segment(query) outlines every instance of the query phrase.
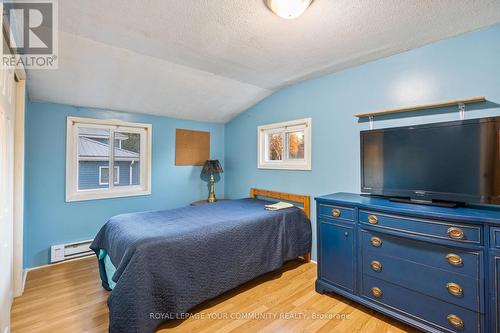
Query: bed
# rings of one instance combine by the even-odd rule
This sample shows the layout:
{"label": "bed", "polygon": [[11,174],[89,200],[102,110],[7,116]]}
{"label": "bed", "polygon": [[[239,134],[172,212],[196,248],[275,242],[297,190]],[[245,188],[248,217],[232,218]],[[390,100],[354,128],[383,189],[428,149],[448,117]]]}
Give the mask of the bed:
{"label": "bed", "polygon": [[[183,317],[195,306],[270,271],[280,268],[284,262],[302,256],[308,261],[311,248],[310,197],[257,189],[251,189],[249,199],[227,200],[205,205],[166,210],[117,215],[109,220],[100,230],[91,246],[99,259],[99,269],[103,287],[111,291],[108,301],[110,313],[110,333],[129,332],[151,333],[163,321]],[[276,211],[264,210],[265,205],[271,203],[263,198],[269,198],[293,202],[302,206]]]}

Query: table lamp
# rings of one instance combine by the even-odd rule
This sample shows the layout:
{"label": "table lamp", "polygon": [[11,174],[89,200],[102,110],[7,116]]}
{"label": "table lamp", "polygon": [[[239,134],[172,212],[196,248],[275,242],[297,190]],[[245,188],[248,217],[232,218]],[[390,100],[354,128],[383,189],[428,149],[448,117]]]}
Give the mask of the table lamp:
{"label": "table lamp", "polygon": [[216,201],[215,192],[215,181],[214,174],[218,174],[223,172],[223,169],[219,161],[220,160],[206,160],[201,173],[204,174],[209,174],[210,176],[210,191],[208,199],[208,203],[209,201],[211,203]]}

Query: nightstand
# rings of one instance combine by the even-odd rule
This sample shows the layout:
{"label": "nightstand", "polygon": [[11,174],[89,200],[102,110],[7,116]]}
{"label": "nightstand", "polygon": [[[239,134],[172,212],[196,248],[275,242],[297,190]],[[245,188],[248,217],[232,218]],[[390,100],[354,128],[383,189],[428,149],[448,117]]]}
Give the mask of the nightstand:
{"label": "nightstand", "polygon": [[[196,201],[191,203],[191,206],[198,206],[200,205],[207,204],[210,202],[207,200],[199,200],[201,201]],[[223,201],[226,199],[217,199],[216,202]]]}

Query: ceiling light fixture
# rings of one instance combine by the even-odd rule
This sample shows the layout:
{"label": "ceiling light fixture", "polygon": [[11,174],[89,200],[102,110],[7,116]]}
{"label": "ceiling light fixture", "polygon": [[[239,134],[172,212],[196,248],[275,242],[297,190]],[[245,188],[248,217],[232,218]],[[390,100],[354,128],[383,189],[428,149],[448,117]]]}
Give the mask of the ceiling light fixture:
{"label": "ceiling light fixture", "polygon": [[277,15],[283,18],[288,19],[293,19],[298,17],[303,14],[308,7],[309,7],[313,0],[264,0],[268,8]]}

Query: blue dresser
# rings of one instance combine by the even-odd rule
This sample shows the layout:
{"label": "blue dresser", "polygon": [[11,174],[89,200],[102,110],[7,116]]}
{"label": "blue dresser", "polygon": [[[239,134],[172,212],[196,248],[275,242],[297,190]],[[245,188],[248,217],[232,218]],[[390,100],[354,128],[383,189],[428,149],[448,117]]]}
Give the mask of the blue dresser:
{"label": "blue dresser", "polygon": [[387,199],[347,193],[339,193],[316,198],[317,208],[318,258],[318,277],[315,288],[319,293],[333,292],[349,298],[427,332],[500,332],[500,230],[500,209],[490,208],[444,208],[391,202]]}

